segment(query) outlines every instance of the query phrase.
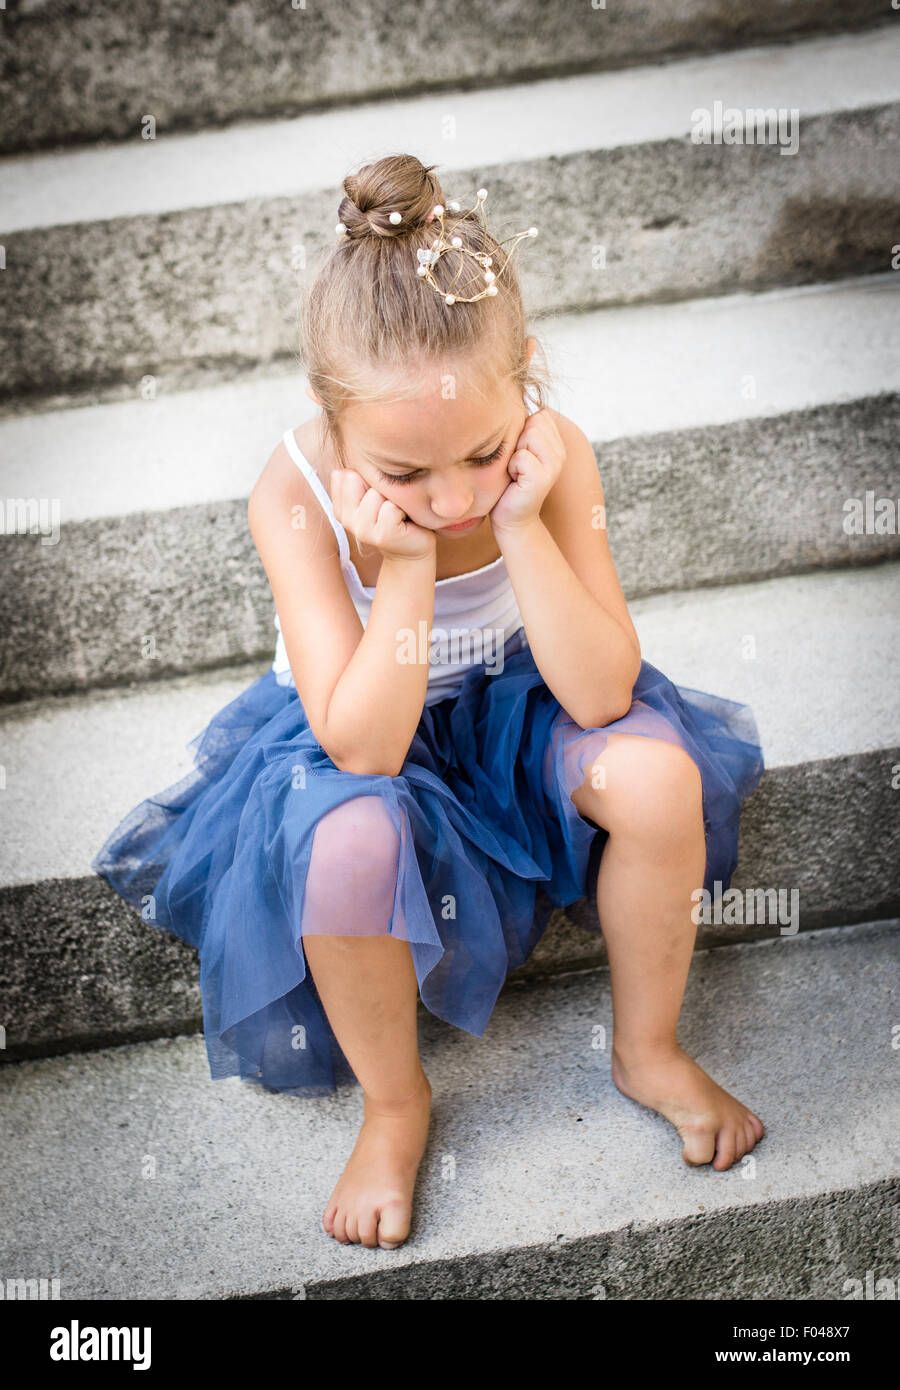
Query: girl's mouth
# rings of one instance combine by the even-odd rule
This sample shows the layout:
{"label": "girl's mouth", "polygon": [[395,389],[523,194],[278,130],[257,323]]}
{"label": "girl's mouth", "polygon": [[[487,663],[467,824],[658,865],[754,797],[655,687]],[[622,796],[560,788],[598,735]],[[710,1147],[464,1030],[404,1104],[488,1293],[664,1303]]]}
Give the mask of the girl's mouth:
{"label": "girl's mouth", "polygon": [[481,522],[484,518],[480,516],[471,519],[465,522],[455,524],[450,526],[440,527],[436,529],[443,531],[461,532],[471,530]]}

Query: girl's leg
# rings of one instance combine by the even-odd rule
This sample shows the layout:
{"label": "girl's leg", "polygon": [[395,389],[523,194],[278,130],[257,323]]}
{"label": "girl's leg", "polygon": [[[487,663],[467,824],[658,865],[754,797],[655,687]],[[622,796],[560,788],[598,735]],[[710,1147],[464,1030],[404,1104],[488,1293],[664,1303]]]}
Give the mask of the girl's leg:
{"label": "girl's leg", "polygon": [[363,1091],[364,1121],[352,1153],[323,1214],[323,1228],[342,1243],[359,1242],[371,1247],[394,1248],[408,1237],[415,1177],[426,1145],[430,1112],[431,1088],[419,1059],[417,1035],[417,981],[408,943],[387,934],[395,892],[400,838],[381,799],[370,796],[349,800],[324,817],[316,827],[304,901],[304,923],[334,924],[327,932],[303,931],[303,949],[327,1018]]}
{"label": "girl's leg", "polygon": [[[703,886],[706,862],[700,770],[684,749],[653,738],[614,732],[590,768],[584,783],[571,797],[578,810],[610,833],[601,858],[597,887],[597,909],[609,955],[614,1021],[612,1076],[620,1091],[667,1116],[682,1135],[684,1161],[726,1169],[754,1147],[765,1131],[760,1119],[716,1083],[678,1046],[677,1026],[696,935],[691,892]],[[599,764],[605,769],[603,778],[592,773]]]}

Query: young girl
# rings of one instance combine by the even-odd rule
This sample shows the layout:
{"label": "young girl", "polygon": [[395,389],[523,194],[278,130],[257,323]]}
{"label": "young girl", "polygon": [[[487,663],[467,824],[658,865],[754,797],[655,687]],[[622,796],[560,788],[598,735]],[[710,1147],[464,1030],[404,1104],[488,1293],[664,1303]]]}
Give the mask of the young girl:
{"label": "young girl", "polygon": [[736,863],[740,805],[761,780],[764,762],[750,708],[677,686],[643,659],[608,546],[602,485],[590,443],[575,423],[545,407],[512,259],[485,229],[482,189],[472,209],[446,204],[437,178],[412,155],[386,157],[345,179],[337,242],[303,303],[303,348],[311,395],[321,415],[283,437],[251,493],[248,523],[273,591],[280,633],[275,662],[194,739],[195,769],[180,783],[140,804],[113,834],[91,865],[150,922],[199,948],[206,1046],[213,1079],[231,1075],[300,1097],[326,1094],[355,1077],[362,1088],[364,1124],[322,1218],[336,1240],[394,1249],[408,1237],[416,1173],[426,1144],[432,1091],[417,1052],[417,995],[436,1016],[481,1037],[508,972],[526,961],[541,935],[533,920],[537,884],[561,907],[594,892],[610,965],[614,1021],[611,1074],[621,1093],[665,1115],[681,1135],[683,1160],[726,1170],[763,1137],[761,1120],[707,1075],[677,1044],[677,1024],[696,933],[693,890],[729,882]]}

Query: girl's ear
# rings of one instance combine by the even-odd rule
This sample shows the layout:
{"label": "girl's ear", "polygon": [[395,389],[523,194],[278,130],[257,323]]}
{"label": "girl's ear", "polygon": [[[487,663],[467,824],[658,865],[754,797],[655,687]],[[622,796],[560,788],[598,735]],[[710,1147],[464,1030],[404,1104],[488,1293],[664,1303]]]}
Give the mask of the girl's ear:
{"label": "girl's ear", "polygon": [[322,403],[312,387],[308,385],[306,389],[306,394],[313,402],[321,407]]}
{"label": "girl's ear", "polygon": [[529,337],[526,341],[526,346],[527,362],[530,362],[537,345],[535,338]]}

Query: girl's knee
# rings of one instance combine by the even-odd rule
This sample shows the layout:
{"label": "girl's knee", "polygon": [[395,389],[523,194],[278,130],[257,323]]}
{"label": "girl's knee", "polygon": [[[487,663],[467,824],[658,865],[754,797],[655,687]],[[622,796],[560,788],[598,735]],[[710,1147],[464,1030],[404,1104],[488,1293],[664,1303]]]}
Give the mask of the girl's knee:
{"label": "girl's knee", "polygon": [[606,747],[586,767],[585,795],[595,797],[596,820],[607,828],[660,836],[682,826],[693,828],[702,812],[702,778],[697,764],[685,748],[678,744],[639,735],[616,733],[608,735]]}
{"label": "girl's knee", "polygon": [[402,934],[396,919],[395,899],[399,872],[400,834],[387,805],[377,796],[350,798],[322,816],[316,825],[303,893],[301,929],[304,934],[325,934],[341,937],[386,935],[390,929]]}
{"label": "girl's knee", "polygon": [[396,870],[399,857],[400,838],[398,828],[385,802],[378,796],[368,795],[349,799],[325,814],[317,823],[313,838],[312,858],[322,872],[338,875],[352,867],[354,877],[367,872],[382,873],[387,865]]}

